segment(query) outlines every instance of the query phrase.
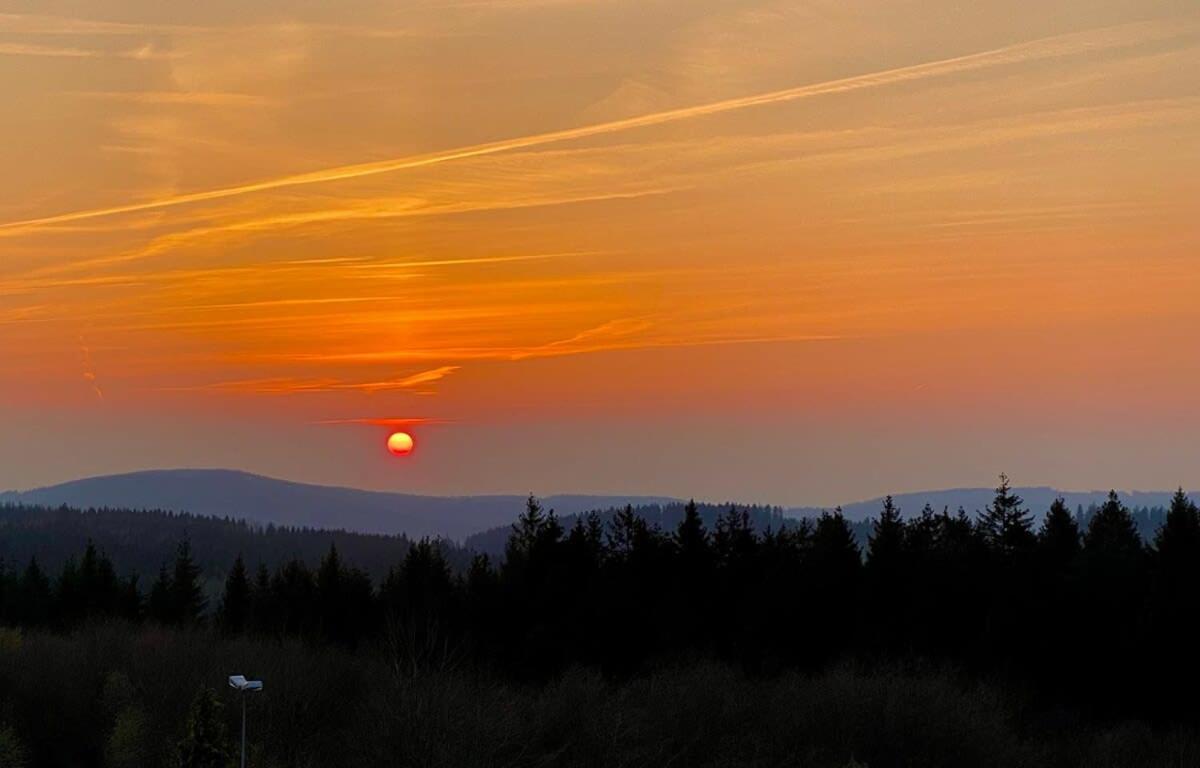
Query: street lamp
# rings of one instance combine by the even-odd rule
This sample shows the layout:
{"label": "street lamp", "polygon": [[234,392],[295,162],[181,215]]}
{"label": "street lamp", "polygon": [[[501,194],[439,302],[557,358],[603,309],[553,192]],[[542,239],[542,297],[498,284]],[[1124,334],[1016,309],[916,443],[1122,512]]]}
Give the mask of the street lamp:
{"label": "street lamp", "polygon": [[264,683],[260,680],[248,680],[244,675],[233,675],[228,678],[229,686],[241,692],[242,714],[241,759],[242,768],[246,767],[246,712],[245,693],[250,692],[261,691]]}

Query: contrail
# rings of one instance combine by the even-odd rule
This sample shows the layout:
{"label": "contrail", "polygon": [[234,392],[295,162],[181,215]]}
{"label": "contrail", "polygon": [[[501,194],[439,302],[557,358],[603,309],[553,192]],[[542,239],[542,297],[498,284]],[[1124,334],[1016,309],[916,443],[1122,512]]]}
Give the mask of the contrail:
{"label": "contrail", "polygon": [[64,213],[0,224],[0,231],[32,228],[135,212],[148,211],[290,187],[357,178],[442,164],[471,158],[653,126],[762,106],[796,101],[826,95],[873,88],[1004,65],[1066,56],[1132,44],[1170,35],[1161,25],[1145,22],[1048,37],[976,53],[747,96],[589,125],[370,163],[354,164],[280,177],[247,184],[213,189],[131,204]]}

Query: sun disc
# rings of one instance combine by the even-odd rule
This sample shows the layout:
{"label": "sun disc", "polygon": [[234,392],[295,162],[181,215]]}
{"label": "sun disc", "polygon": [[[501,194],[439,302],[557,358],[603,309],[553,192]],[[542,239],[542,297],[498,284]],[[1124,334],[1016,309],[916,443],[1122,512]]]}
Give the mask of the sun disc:
{"label": "sun disc", "polygon": [[408,433],[402,432],[395,432],[388,437],[387,444],[387,448],[392,455],[403,456],[409,454],[413,450],[414,444],[414,440]]}

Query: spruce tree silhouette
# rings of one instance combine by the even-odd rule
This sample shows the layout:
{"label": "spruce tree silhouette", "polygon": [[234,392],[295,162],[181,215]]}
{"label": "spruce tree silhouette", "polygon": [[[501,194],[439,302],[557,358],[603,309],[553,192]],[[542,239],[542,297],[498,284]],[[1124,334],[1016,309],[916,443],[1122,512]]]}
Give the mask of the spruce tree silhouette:
{"label": "spruce tree silhouette", "polygon": [[911,522],[907,527],[889,494],[885,499],[879,515],[872,523],[872,531],[868,538],[865,572],[868,600],[867,610],[877,629],[865,639],[867,644],[878,652],[895,653],[904,645],[910,609],[907,598],[911,587],[906,548],[906,538],[910,530],[915,532],[918,528]]}
{"label": "spruce tree silhouette", "polygon": [[1062,498],[1057,498],[1052,504],[1045,517],[1038,534],[1038,548],[1042,563],[1049,573],[1062,575],[1077,559],[1081,551],[1080,531],[1074,518]]}
{"label": "spruce tree silhouette", "polygon": [[675,531],[673,539],[676,551],[684,568],[702,568],[708,566],[711,554],[708,532],[698,511],[695,499],[689,501],[685,507],[683,517]]}
{"label": "spruce tree silhouette", "polygon": [[1084,539],[1084,552],[1092,562],[1105,566],[1130,568],[1139,563],[1144,551],[1134,520],[1115,491],[1110,491],[1106,501],[1091,518]]}
{"label": "spruce tree silhouette", "polygon": [[177,623],[177,615],[174,604],[171,577],[165,563],[160,566],[159,575],[151,587],[148,599],[147,609],[149,617],[155,622],[166,625]]}
{"label": "spruce tree silhouette", "polygon": [[[1115,700],[1143,696],[1141,675],[1133,666],[1112,663],[1114,659],[1129,658],[1137,654],[1146,612],[1143,599],[1145,583],[1145,551],[1132,517],[1114,490],[1110,492],[1107,499],[1092,516],[1085,534],[1082,561],[1084,568],[1083,620],[1080,627],[1088,641],[1083,656],[1083,669],[1093,669],[1094,680],[1084,681],[1086,691],[1093,695],[1101,708],[1115,706]],[[1101,695],[1100,686],[1107,689]],[[1105,670],[1097,675],[1094,670]]]}
{"label": "spruce tree silhouette", "polygon": [[1162,581],[1181,593],[1194,592],[1200,585],[1200,514],[1196,505],[1180,488],[1173,497],[1164,523],[1155,536],[1155,548]]}
{"label": "spruce tree silhouette", "polygon": [[1155,646],[1160,652],[1153,663],[1160,675],[1171,677],[1178,682],[1175,690],[1189,692],[1161,701],[1166,712],[1196,712],[1200,707],[1193,694],[1200,684],[1200,664],[1195,651],[1200,642],[1200,621],[1196,609],[1196,596],[1200,591],[1200,514],[1195,503],[1179,488],[1173,497],[1164,521],[1155,538],[1153,557],[1153,615]]}
{"label": "spruce tree silhouette", "polygon": [[317,634],[316,599],[316,586],[312,572],[304,562],[298,559],[291,559],[276,570],[272,576],[270,590],[275,616],[275,622],[272,628],[276,633],[310,638]]}
{"label": "spruce tree silhouette", "polygon": [[343,601],[344,579],[343,567],[335,543],[331,543],[328,551],[319,564],[315,577],[316,595],[316,620],[321,636],[330,642],[345,642],[347,633],[345,625],[347,618],[346,611],[347,607]]}
{"label": "spruce tree silhouette", "polygon": [[30,561],[22,575],[17,602],[19,620],[24,626],[40,627],[48,624],[52,613],[52,597],[50,582],[40,567],[36,555]]}
{"label": "spruce tree silhouette", "polygon": [[1071,676],[1076,649],[1068,639],[1074,637],[1080,610],[1077,574],[1081,552],[1081,535],[1075,519],[1062,498],[1058,498],[1051,505],[1038,532],[1036,574],[1037,586],[1028,597],[1029,622],[1044,629],[1030,637],[1034,652],[1030,660],[1032,673],[1047,685],[1059,691],[1072,687]]}
{"label": "spruce tree silhouette", "polygon": [[980,519],[980,526],[990,546],[994,552],[1005,558],[1023,555],[1032,550],[1035,540],[1032,515],[1022,507],[1023,500],[1011,491],[1009,479],[1003,472],[1000,476],[1000,485],[996,488],[993,500]]}
{"label": "spruce tree silhouette", "polygon": [[892,496],[888,495],[885,499],[879,517],[873,521],[871,533],[868,540],[866,563],[869,572],[887,573],[896,571],[900,568],[904,550],[905,526],[901,518],[900,511],[895,505]]}
{"label": "spruce tree silhouette", "polygon": [[511,665],[526,674],[541,678],[557,667],[563,652],[559,638],[562,611],[561,588],[558,547],[564,532],[553,510],[545,512],[537,499],[530,494],[525,509],[514,525],[506,549],[501,571],[506,619],[517,631],[512,633],[506,649]]}
{"label": "spruce tree silhouette", "polygon": [[813,589],[809,591],[812,639],[810,663],[819,664],[828,662],[831,658],[847,652],[857,631],[856,623],[859,586],[862,564],[861,553],[840,507],[831,512],[821,513],[814,527],[805,575]]}
{"label": "spruce tree silhouette", "polygon": [[190,542],[185,539],[178,545],[174,567],[170,583],[172,617],[174,623],[192,624],[198,622],[202,619],[207,603],[200,580],[201,570],[192,557]]}
{"label": "spruce tree silhouette", "polygon": [[260,562],[257,567],[253,585],[250,592],[248,625],[251,630],[260,633],[270,632],[277,626],[279,610],[272,591],[270,570],[265,563]]}
{"label": "spruce tree silhouette", "polygon": [[239,553],[226,579],[223,596],[218,611],[218,625],[225,631],[235,634],[239,634],[245,631],[249,622],[251,595],[251,586],[242,555]]}
{"label": "spruce tree silhouette", "polygon": [[713,597],[716,564],[710,536],[694,500],[690,500],[684,509],[683,516],[675,530],[672,539],[675,558],[672,585],[672,619],[681,649],[696,651],[705,647],[711,628],[707,625],[711,618],[711,601]]}
{"label": "spruce tree silhouette", "polygon": [[415,674],[425,668],[445,664],[456,650],[454,636],[455,626],[451,623],[454,595],[454,584],[449,567],[439,547],[426,537],[411,547],[402,563],[391,571],[381,587],[380,599],[385,607],[387,640],[396,662],[410,674]]}

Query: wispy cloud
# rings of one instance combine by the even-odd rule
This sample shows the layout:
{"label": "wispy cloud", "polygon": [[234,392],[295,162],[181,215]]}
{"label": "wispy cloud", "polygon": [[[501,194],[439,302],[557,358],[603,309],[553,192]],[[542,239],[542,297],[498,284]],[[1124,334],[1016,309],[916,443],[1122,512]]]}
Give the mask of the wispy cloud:
{"label": "wispy cloud", "polygon": [[1071,56],[1106,49],[1127,46],[1178,34],[1170,25],[1143,22],[1044,38],[980,52],[704,104],[562,130],[541,133],[383,161],[339,166],[310,172],[116,206],[83,210],[2,223],[0,229],[27,229],[68,222],[203,202],[279,189],[346,180],[448,163],[482,156],[632,130],[839,93],[871,89],[1000,66]]}
{"label": "wispy cloud", "polygon": [[99,400],[104,400],[104,393],[100,387],[92,360],[90,348],[81,333],[78,338],[80,353],[80,360],[83,370],[82,377]]}
{"label": "wispy cloud", "polygon": [[45,35],[79,35],[90,36],[113,35],[135,35],[195,32],[204,28],[195,26],[116,21],[49,15],[0,13],[0,29],[28,34]]}
{"label": "wispy cloud", "polygon": [[232,106],[261,106],[273,102],[262,97],[250,94],[231,92],[146,91],[71,91],[70,94],[79,97],[107,101],[152,105],[183,105],[225,107]]}
{"label": "wispy cloud", "polygon": [[167,391],[200,391],[204,390],[237,393],[272,394],[294,394],[345,391],[355,391],[369,393],[415,389],[438,381],[461,369],[459,365],[448,365],[391,379],[358,381],[348,381],[332,377],[314,378],[278,377],[229,381],[201,385],[163,388]]}
{"label": "wispy cloud", "polygon": [[312,423],[324,425],[363,425],[399,428],[426,425],[436,425],[453,423],[449,420],[438,418],[414,417],[361,417],[359,418],[333,419],[320,420]]}
{"label": "wispy cloud", "polygon": [[159,49],[150,43],[133,49],[113,51],[23,43],[0,42],[0,55],[69,58],[117,58],[147,61],[174,58],[179,54]]}

